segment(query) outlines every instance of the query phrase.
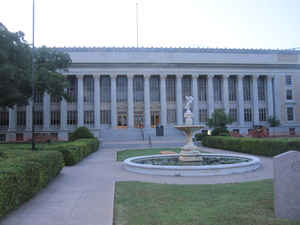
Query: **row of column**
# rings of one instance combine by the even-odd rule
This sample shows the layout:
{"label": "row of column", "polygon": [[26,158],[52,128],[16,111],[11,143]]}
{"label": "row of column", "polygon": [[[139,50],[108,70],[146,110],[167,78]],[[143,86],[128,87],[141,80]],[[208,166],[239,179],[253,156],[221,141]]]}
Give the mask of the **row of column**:
{"label": "row of column", "polygon": [[[144,110],[145,128],[151,128],[150,97],[150,75],[144,75]],[[78,81],[77,112],[78,110],[78,126],[84,126],[84,92],[83,79],[84,75],[77,75]],[[182,79],[183,75],[176,75],[176,106],[177,124],[183,124],[183,117],[182,86]],[[100,128],[100,75],[94,75],[94,110],[95,128]],[[167,123],[166,83],[167,74],[161,74],[160,86],[161,124],[165,126]],[[238,84],[237,86],[238,92],[237,96],[238,110],[238,119],[240,126],[244,125],[244,94],[243,81],[244,75],[237,75]],[[111,124],[113,128],[117,128],[117,106],[116,83],[117,75],[110,75],[111,79]],[[127,75],[128,81],[128,125],[130,128],[134,127],[134,106],[133,83],[133,79],[134,75]],[[252,85],[253,120],[254,124],[259,124],[258,95],[257,80],[260,75],[252,75],[253,84]],[[198,74],[192,74],[192,94],[194,98],[193,105],[193,109],[195,123],[199,123],[199,115],[198,84]],[[214,104],[213,77],[216,75],[210,74],[207,77],[207,91],[208,115],[210,116],[214,110],[215,102]],[[50,96],[45,93],[43,101],[44,124],[43,125],[44,129],[48,129],[50,126]],[[274,116],[273,103],[273,97],[272,80],[273,76],[267,76],[267,80],[268,116]],[[228,79],[230,75],[223,75],[223,100],[225,112],[229,113],[229,100]],[[65,129],[67,124],[67,102],[63,99],[61,102],[61,119],[61,129]],[[31,129],[32,119],[32,103],[31,101],[26,110],[27,120],[26,124],[28,129]],[[12,108],[10,111],[10,118],[15,118]],[[13,122],[10,122],[10,129],[15,126]]]}

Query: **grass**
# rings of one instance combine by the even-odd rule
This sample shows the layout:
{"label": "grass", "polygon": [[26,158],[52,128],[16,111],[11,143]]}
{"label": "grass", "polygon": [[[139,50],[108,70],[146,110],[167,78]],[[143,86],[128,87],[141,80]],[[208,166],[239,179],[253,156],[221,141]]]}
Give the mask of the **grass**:
{"label": "grass", "polygon": [[115,192],[115,204],[114,215],[115,225],[300,225],[300,221],[290,221],[275,218],[273,206],[273,185],[272,180],[265,180],[263,181],[235,184],[199,185],[179,185],[157,184],[134,182],[117,182]]}
{"label": "grass", "polygon": [[126,159],[126,158],[138,156],[149,155],[160,154],[160,151],[173,151],[177,153],[181,152],[179,148],[153,148],[151,149],[147,149],[129,150],[125,150],[117,152],[117,161],[122,161]]}

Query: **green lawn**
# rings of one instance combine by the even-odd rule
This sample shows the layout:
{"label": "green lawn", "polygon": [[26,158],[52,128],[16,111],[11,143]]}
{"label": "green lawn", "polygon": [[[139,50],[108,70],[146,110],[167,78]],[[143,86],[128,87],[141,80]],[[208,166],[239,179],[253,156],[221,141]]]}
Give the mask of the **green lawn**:
{"label": "green lawn", "polygon": [[117,152],[117,161],[122,161],[126,159],[127,158],[131,157],[147,155],[160,154],[160,151],[173,151],[179,153],[180,151],[180,149],[178,148],[154,148],[150,149],[146,149],[130,150],[125,150]]}
{"label": "green lawn", "polygon": [[114,215],[115,225],[300,225],[300,221],[294,222],[275,218],[273,207],[273,185],[272,180],[263,180],[265,181],[236,184],[198,185],[179,185],[157,184],[134,182],[120,182],[116,183],[115,196],[115,204]]}

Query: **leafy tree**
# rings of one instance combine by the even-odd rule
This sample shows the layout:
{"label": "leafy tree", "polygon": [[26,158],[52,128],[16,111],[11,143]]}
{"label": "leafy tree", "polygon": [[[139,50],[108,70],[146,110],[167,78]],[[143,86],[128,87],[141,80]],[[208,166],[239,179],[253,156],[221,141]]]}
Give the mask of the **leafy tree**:
{"label": "leafy tree", "polygon": [[268,122],[270,126],[271,127],[276,127],[280,125],[280,120],[277,119],[276,116],[272,116],[268,118]]}
{"label": "leafy tree", "polygon": [[233,120],[230,116],[227,115],[223,109],[215,109],[213,113],[212,114],[211,118],[209,118],[207,124],[210,128],[214,128],[212,132],[213,137],[214,136],[221,135],[225,135],[229,134],[229,132],[226,125],[230,124],[234,121]]}
{"label": "leafy tree", "polygon": [[[24,38],[24,33],[20,32],[9,32],[6,27],[0,23],[0,101],[0,107],[11,107],[16,104],[23,105],[28,104],[28,100],[32,95],[32,78],[31,74],[32,58],[31,48]],[[71,60],[68,54],[44,47],[35,49],[35,76],[36,90],[41,93],[46,92],[58,98],[65,97],[64,88],[66,88],[68,84],[66,79],[59,71],[67,70],[71,62]]]}

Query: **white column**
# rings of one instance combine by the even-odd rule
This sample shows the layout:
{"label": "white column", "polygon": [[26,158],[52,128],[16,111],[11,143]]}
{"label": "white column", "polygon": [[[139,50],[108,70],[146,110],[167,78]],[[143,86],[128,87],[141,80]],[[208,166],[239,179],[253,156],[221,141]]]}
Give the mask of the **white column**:
{"label": "white column", "polygon": [[117,128],[117,104],[116,87],[116,80],[117,76],[116,74],[112,74],[111,76],[110,74],[111,80],[111,124],[112,128]]}
{"label": "white column", "polygon": [[26,107],[26,130],[31,130],[32,128],[32,104],[33,104],[32,100],[29,100],[28,105]]}
{"label": "white column", "polygon": [[134,105],[133,88],[133,79],[134,75],[130,74],[127,74],[128,84],[128,126],[129,128],[133,128],[134,126]]}
{"label": "white column", "polygon": [[151,126],[151,121],[150,104],[150,79],[151,75],[145,74],[144,77],[144,110],[145,124],[145,128],[150,128]]}
{"label": "white column", "polygon": [[78,91],[77,104],[78,122],[78,127],[83,126],[84,124],[84,92],[83,79],[84,75],[77,75],[78,85]]}
{"label": "white column", "polygon": [[243,80],[244,75],[239,75],[237,76],[238,84],[237,96],[238,104],[238,111],[239,109],[238,115],[240,127],[244,125],[244,97]]}
{"label": "white column", "polygon": [[12,107],[14,108],[9,108],[9,129],[15,129],[16,127],[16,113],[17,107],[15,106]]}
{"label": "white column", "polygon": [[208,94],[207,98],[208,97],[207,101],[208,103],[208,114],[209,118],[211,117],[214,110],[214,98],[213,85],[213,81],[214,75],[212,74],[208,74],[207,77],[207,82]]}
{"label": "white column", "polygon": [[223,94],[224,92],[223,99],[224,109],[226,114],[228,115],[229,111],[229,93],[228,84],[229,74],[224,74],[223,77]]}
{"label": "white column", "polygon": [[253,100],[252,98],[253,108],[253,123],[254,125],[258,125],[259,124],[259,120],[258,105],[258,91],[257,80],[259,76],[257,75],[253,75],[252,78],[252,94]]}
{"label": "white column", "polygon": [[280,74],[276,74],[274,77],[274,90],[275,90],[274,94],[275,102],[274,100],[275,108],[275,115],[277,119],[281,121],[285,119],[282,118],[282,105],[283,97],[281,95],[281,76]]}
{"label": "white column", "polygon": [[66,99],[63,98],[60,103],[60,129],[63,130],[67,128],[67,103]]}
{"label": "white column", "polygon": [[161,74],[160,77],[160,95],[161,113],[161,124],[164,126],[168,125],[167,124],[167,109],[166,92],[166,81],[167,75],[165,74]]}
{"label": "white column", "polygon": [[193,74],[192,77],[192,89],[194,101],[193,102],[193,111],[194,119],[193,117],[194,123],[199,123],[199,103],[198,86],[198,76],[200,75],[196,74]]}
{"label": "white column", "polygon": [[100,76],[98,74],[94,74],[93,76],[94,80],[94,118],[95,128],[98,129],[100,128]]}
{"label": "white column", "polygon": [[273,86],[272,84],[273,76],[267,76],[267,85],[268,101],[267,99],[268,103],[268,113],[269,117],[270,117],[274,116],[274,112],[273,99]]}
{"label": "white column", "polygon": [[183,124],[183,112],[182,95],[182,79],[183,75],[181,74],[177,74],[176,77],[176,108],[177,124],[179,125]]}
{"label": "white column", "polygon": [[50,127],[51,113],[51,109],[50,96],[46,91],[43,96],[43,128],[44,130],[48,130]]}

